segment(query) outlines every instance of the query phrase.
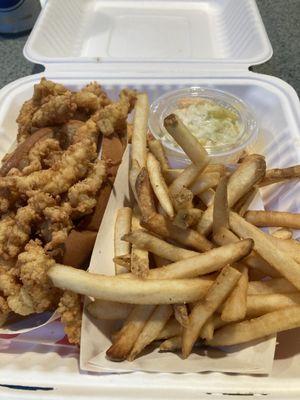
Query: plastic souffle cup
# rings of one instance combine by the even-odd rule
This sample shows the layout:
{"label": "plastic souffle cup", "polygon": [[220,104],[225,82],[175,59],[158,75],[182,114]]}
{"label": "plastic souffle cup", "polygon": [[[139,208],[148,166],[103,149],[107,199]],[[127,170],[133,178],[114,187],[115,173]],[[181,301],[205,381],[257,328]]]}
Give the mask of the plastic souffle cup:
{"label": "plastic souffle cup", "polygon": [[176,165],[186,165],[189,161],[182,149],[178,146],[163,126],[165,117],[183,107],[182,104],[190,104],[200,102],[203,100],[213,102],[232,113],[236,114],[239,130],[234,142],[228,142],[212,144],[203,144],[211,159],[211,163],[218,163],[229,164],[237,162],[240,156],[247,147],[256,139],[258,131],[258,124],[253,112],[249,106],[240,99],[228,93],[215,89],[209,89],[195,86],[169,92],[160,97],[151,104],[149,119],[149,128],[154,137],[160,140],[165,148],[167,156],[174,161]]}

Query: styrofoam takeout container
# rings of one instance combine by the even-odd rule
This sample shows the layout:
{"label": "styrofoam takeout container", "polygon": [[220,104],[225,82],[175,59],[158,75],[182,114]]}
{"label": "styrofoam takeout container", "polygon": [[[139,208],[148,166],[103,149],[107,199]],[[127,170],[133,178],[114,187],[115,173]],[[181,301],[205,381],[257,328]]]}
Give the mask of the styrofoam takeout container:
{"label": "styrofoam takeout container", "polygon": [[[2,155],[6,152],[15,138],[17,129],[15,119],[23,102],[31,96],[34,84],[44,75],[73,89],[78,89],[92,80],[98,80],[114,98],[122,87],[128,86],[147,91],[151,101],[166,92],[192,85],[215,88],[232,93],[251,105],[257,117],[261,130],[259,139],[253,150],[265,154],[269,167],[281,167],[300,163],[300,101],[292,87],[277,78],[249,72],[250,65],[262,63],[271,57],[272,50],[254,0],[146,0],[142,2],[135,0],[48,0],[24,48],[24,55],[31,61],[46,65],[45,73],[26,77],[11,83],[0,91],[0,150]],[[0,365],[0,398],[47,399],[62,398],[84,399],[88,398],[157,399],[167,398],[180,399],[224,399],[241,393],[244,399],[260,398],[265,394],[269,399],[282,398],[300,398],[300,350],[299,329],[278,335],[278,343],[273,370],[270,376],[238,375],[216,373],[194,374],[158,374],[137,372],[126,374],[109,373],[97,374],[80,373],[78,367],[78,354],[71,350],[57,346],[47,347],[41,345],[8,341],[6,345],[1,344]],[[279,210],[300,211],[300,184],[293,182],[264,190],[263,195],[266,207]],[[17,390],[14,385],[29,386],[37,390]]]}

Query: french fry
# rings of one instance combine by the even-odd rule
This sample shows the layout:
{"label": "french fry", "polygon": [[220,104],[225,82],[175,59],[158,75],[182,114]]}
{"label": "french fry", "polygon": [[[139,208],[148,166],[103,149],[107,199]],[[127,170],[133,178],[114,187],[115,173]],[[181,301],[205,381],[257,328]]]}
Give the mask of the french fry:
{"label": "french fry", "polygon": [[209,162],[209,157],[205,149],[200,143],[191,133],[188,129],[178,117],[174,114],[171,114],[164,119],[164,127],[177,143],[184,151],[193,163],[199,167],[204,169]]}
{"label": "french fry", "polygon": [[288,179],[292,179],[299,178],[300,176],[300,165],[296,165],[290,167],[279,169],[279,168],[267,170],[264,178],[260,183],[260,187],[276,183],[279,183]]}
{"label": "french fry", "polygon": [[180,191],[176,194],[172,194],[171,197],[174,207],[177,211],[181,209],[188,209],[193,208],[193,193],[188,188],[184,187],[182,187]]}
{"label": "french fry", "polygon": [[151,152],[159,162],[162,170],[163,174],[170,168],[169,165],[164,149],[160,141],[155,139],[150,139],[152,140],[148,140],[148,145]]}
{"label": "french fry", "polygon": [[203,339],[209,340],[213,339],[214,331],[228,324],[228,322],[222,320],[220,315],[215,313],[212,317],[211,316],[203,327],[200,333],[200,337]]}
{"label": "french fry", "polygon": [[200,167],[192,163],[185,168],[182,172],[172,183],[169,187],[169,190],[172,201],[176,210],[183,208],[192,208],[193,193],[188,189],[195,180],[199,175],[203,169],[203,166]]}
{"label": "french fry", "polygon": [[171,262],[168,260],[153,253],[152,256],[154,260],[155,266],[159,268],[166,265],[170,264]]}
{"label": "french fry", "polygon": [[167,186],[162,173],[160,164],[157,160],[152,153],[148,153],[147,160],[147,168],[150,181],[153,190],[161,206],[171,220],[174,216],[174,210],[171,199],[169,194],[169,190]]}
{"label": "french fry", "polygon": [[135,187],[139,208],[141,212],[143,218],[146,219],[151,218],[156,212],[153,196],[153,194],[150,182],[148,173],[146,168],[142,168],[136,180]]}
{"label": "french fry", "polygon": [[292,306],[294,307],[289,307],[266,314],[257,318],[241,322],[228,325],[215,332],[213,339],[207,342],[208,345],[213,346],[226,346],[239,344],[266,337],[272,334],[286,330],[299,327],[300,325],[300,306]]}
{"label": "french fry", "polygon": [[171,239],[177,242],[182,245],[192,248],[199,251],[206,251],[214,247],[212,243],[203,236],[196,231],[192,229],[183,229],[176,226],[171,223],[171,222],[161,215],[156,213],[147,218],[141,220],[141,225],[147,229],[165,238]]}
{"label": "french fry", "polygon": [[116,361],[120,361],[125,360],[128,355],[133,347],[140,333],[144,327],[147,321],[155,309],[154,305],[141,305],[139,306],[135,306],[130,313],[121,330],[117,335],[114,342],[107,351],[106,354],[109,359]]}
{"label": "french fry", "polygon": [[195,208],[190,208],[186,209],[182,209],[178,210],[176,215],[173,221],[174,225],[175,225],[183,229],[184,229],[188,228],[197,224],[203,213],[201,209]]}
{"label": "french fry", "polygon": [[236,204],[234,207],[234,211],[238,213],[239,215],[244,216],[250,205],[257,194],[258,192],[258,188],[259,187],[255,186],[247,192]]}
{"label": "french fry", "polygon": [[[235,213],[231,212],[230,215],[230,226],[233,231],[238,234],[241,238],[246,237],[252,238],[254,241],[254,249],[274,268],[284,277],[288,280],[300,291],[300,271],[299,264],[291,257],[289,253],[283,251],[274,245],[272,241],[273,239],[280,240],[269,235],[264,234],[261,230],[251,224]],[[288,242],[288,240],[284,240],[281,242]]]}
{"label": "french fry", "polygon": [[[199,177],[199,178],[207,174],[208,175],[213,174],[215,173],[220,175],[218,176],[222,176],[226,173],[226,169],[224,165],[220,164],[211,164],[207,165],[203,172]],[[169,168],[164,171],[165,178],[167,183],[170,184],[183,172],[183,169]]]}
{"label": "french fry", "polygon": [[[214,201],[215,191],[212,189],[207,189],[207,190],[199,194],[198,195],[198,196],[203,203],[208,207],[212,206],[212,205]],[[202,218],[204,217],[203,215]],[[200,221],[199,222],[200,224]]]}
{"label": "french fry", "polygon": [[190,321],[188,327],[183,330],[182,352],[183,358],[187,358],[191,352],[192,348],[198,337],[202,328],[209,318],[217,309],[228,296],[238,281],[241,275],[236,269],[226,266],[223,269],[209,290],[203,301],[198,302],[193,308],[190,315]]}
{"label": "french fry", "polygon": [[143,230],[137,230],[123,236],[123,240],[126,240],[140,249],[142,249],[157,255],[171,261],[178,261],[186,258],[193,257],[199,255],[199,253],[194,251],[178,247],[154,236],[148,232]]}
{"label": "french fry", "polygon": [[268,294],[272,294],[289,293],[295,292],[298,290],[291,283],[284,278],[276,278],[265,281],[255,281],[249,282],[248,291],[248,295]]}
{"label": "french fry", "polygon": [[182,344],[182,336],[175,336],[166,340],[162,343],[161,344],[159,348],[160,351],[173,351],[178,350],[181,348]]}
{"label": "french fry", "polygon": [[290,293],[279,294],[277,293],[273,294],[269,294],[249,295],[247,298],[247,318],[251,318],[255,317],[284,308],[291,306],[300,305],[300,292]]}
{"label": "french fry", "polygon": [[126,319],[131,311],[133,306],[129,304],[119,303],[100,300],[96,300],[90,303],[86,307],[90,315],[97,319],[102,320],[109,320]]}
{"label": "french fry", "polygon": [[147,136],[148,124],[149,104],[148,97],[146,93],[141,93],[137,95],[137,99],[135,105],[135,111],[133,123],[132,144],[131,152],[131,156],[132,160],[136,160],[140,168],[146,167],[147,155]]}
{"label": "french fry", "polygon": [[[251,252],[253,244],[252,240],[248,239],[235,243],[222,246],[198,255],[180,260],[160,268],[150,269],[147,278],[150,279],[170,279],[191,278],[211,273],[219,270],[228,264],[231,264],[241,259]],[[121,278],[134,278],[129,274],[122,274]]]}
{"label": "french fry", "polygon": [[211,188],[213,188],[217,186],[220,180],[220,173],[218,172],[212,172],[210,173],[204,173],[195,181],[191,187],[191,190],[194,195],[197,195]]}
{"label": "french fry", "polygon": [[165,170],[164,171],[164,176],[167,184],[169,185],[182,174],[183,170],[184,169],[168,168]]}
{"label": "french fry", "polygon": [[200,332],[200,337],[206,340],[209,340],[213,338],[214,330],[214,315],[210,316],[204,325]]}
{"label": "french fry", "polygon": [[290,213],[286,212],[272,211],[248,211],[245,215],[245,219],[249,222],[256,226],[261,227],[283,227],[295,229],[300,229],[300,214]]}
{"label": "french fry", "polygon": [[138,201],[138,198],[136,190],[136,182],[139,175],[141,171],[141,169],[137,161],[133,159],[131,162],[131,167],[129,173],[129,181],[132,192],[136,201]]}
{"label": "french fry", "polygon": [[286,240],[288,239],[292,239],[293,237],[293,233],[290,229],[284,228],[280,228],[272,233],[272,236],[277,238]]}
{"label": "french fry", "polygon": [[[124,207],[119,209],[117,213],[115,224],[114,237],[114,256],[117,257],[126,255],[130,253],[130,244],[122,240],[122,237],[126,234],[130,232],[131,228],[131,221],[132,209],[128,207]],[[116,274],[120,274],[125,272],[129,272],[127,268],[119,264],[115,264],[115,268]]]}
{"label": "french fry", "polygon": [[[275,277],[276,278],[282,275],[272,267],[261,257],[253,250],[243,261],[248,267],[261,273],[265,276]],[[223,245],[231,243],[235,243],[240,240],[234,233],[229,230],[225,228],[221,228],[214,236],[214,241],[219,245]]]}
{"label": "french fry", "polygon": [[210,282],[204,279],[196,278],[190,279],[157,280],[149,279],[145,280],[137,279],[124,279],[117,276],[108,276],[95,274],[58,264],[56,264],[48,270],[48,275],[55,287],[73,291],[73,292],[103,300],[113,301],[131,304],[166,304],[187,303],[196,301],[202,298],[206,293]]}
{"label": "french fry", "polygon": [[214,200],[213,209],[213,234],[216,234],[220,228],[229,228],[229,212],[227,196],[227,177],[225,176],[221,178],[221,179],[219,184],[216,189]]}
{"label": "french fry", "polygon": [[175,318],[170,318],[164,327],[159,333],[156,338],[156,340],[165,339],[179,335],[181,335],[182,331],[182,327]]}
{"label": "french fry", "polygon": [[133,361],[142,350],[148,345],[155,340],[157,336],[166,324],[171,315],[173,311],[171,305],[158,305],[153,312],[144,326],[143,329],[136,340],[132,349],[127,359],[129,361]]}
{"label": "french fry", "polygon": [[[238,167],[232,174],[229,179],[227,187],[228,199],[228,207],[232,208],[240,198],[244,196],[255,184],[261,180],[265,173],[266,166],[264,158],[265,157],[254,155],[250,158],[249,156],[243,163],[241,163]],[[204,235],[208,235],[211,231],[213,218],[213,206],[209,206],[205,212],[199,223],[197,228],[198,232]]]}
{"label": "french fry", "polygon": [[240,263],[235,266],[239,270],[237,271],[241,272],[241,276],[236,286],[231,293],[225,303],[221,315],[221,319],[227,322],[237,321],[242,320],[245,318],[247,310],[247,301],[248,279],[248,270],[247,266],[242,263]]}
{"label": "french fry", "polygon": [[113,258],[114,263],[125,268],[126,268],[127,271],[125,272],[131,271],[131,254],[128,254],[119,256]]}
{"label": "french fry", "polygon": [[[140,248],[134,244],[132,244],[131,249],[131,262],[130,264],[131,272],[138,277],[142,278],[146,278],[149,272],[149,258],[147,250]],[[131,225],[131,232],[135,232],[139,230],[140,226],[139,220],[138,211],[135,206],[133,211]],[[124,240],[124,237],[121,239]]]}
{"label": "french fry", "polygon": [[184,327],[187,327],[189,320],[187,306],[184,304],[174,304],[173,307],[175,319]]}
{"label": "french fry", "polygon": [[200,174],[202,170],[202,168],[200,168],[196,165],[192,163],[192,164],[188,165],[182,172],[172,183],[169,187],[170,192],[173,196],[180,192],[180,190],[184,187],[190,187]]}
{"label": "french fry", "polygon": [[263,234],[278,248],[284,252],[288,253],[297,263],[300,263],[300,242],[296,240],[292,239],[281,239],[265,233]]}

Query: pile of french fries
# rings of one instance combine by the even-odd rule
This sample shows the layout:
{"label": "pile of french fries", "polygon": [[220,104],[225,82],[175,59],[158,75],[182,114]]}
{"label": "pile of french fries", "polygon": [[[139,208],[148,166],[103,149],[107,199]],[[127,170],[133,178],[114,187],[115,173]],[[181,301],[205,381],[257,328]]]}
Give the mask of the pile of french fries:
{"label": "pile of french fries", "polygon": [[[264,156],[246,153],[232,171],[224,165],[210,164],[210,158],[206,151],[175,115],[169,115],[164,122],[166,129],[183,150],[191,162],[184,170],[171,169],[161,143],[149,135],[147,126],[149,105],[147,95],[141,93],[137,99],[133,126],[129,180],[134,199],[132,206],[119,209],[115,221],[114,258],[116,275],[112,277],[85,272],[67,266],[57,265],[51,268],[49,276],[55,286],[77,292],[96,299],[87,306],[89,314],[98,319],[124,319],[123,327],[112,335],[112,344],[106,353],[108,358],[115,361],[134,360],[149,344],[157,344],[161,351],[181,350],[183,358],[187,358],[196,345],[221,346],[235,345],[266,337],[277,332],[300,326],[300,243],[293,239],[292,229],[300,229],[300,215],[283,212],[261,211],[248,211],[249,206],[260,187],[300,177],[300,166],[266,171]],[[259,227],[279,227],[272,235],[263,232]]]}

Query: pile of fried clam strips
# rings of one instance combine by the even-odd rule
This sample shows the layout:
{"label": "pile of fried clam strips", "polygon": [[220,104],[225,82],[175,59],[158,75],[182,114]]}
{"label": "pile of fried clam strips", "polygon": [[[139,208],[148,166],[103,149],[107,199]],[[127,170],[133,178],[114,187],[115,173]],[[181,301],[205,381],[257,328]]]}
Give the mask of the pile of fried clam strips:
{"label": "pile of fried clam strips", "polygon": [[[81,298],[78,294],[54,288],[46,275],[48,270],[55,262],[64,262],[67,253],[72,253],[72,241],[86,243],[90,252],[99,226],[99,218],[93,219],[94,213],[103,214],[103,203],[108,199],[111,188],[112,178],[121,160],[114,153],[110,158],[110,150],[119,148],[118,156],[121,159],[126,144],[127,126],[127,117],[135,104],[135,92],[125,89],[120,92],[118,101],[113,102],[96,82],[92,82],[76,93],[61,85],[43,78],[35,85],[32,98],[24,103],[17,119],[18,128],[17,143],[15,149],[4,157],[0,171],[0,325],[4,325],[11,315],[25,316],[50,310],[58,310],[70,342],[79,344],[82,311]],[[101,142],[105,145],[101,159],[97,159]]]}

